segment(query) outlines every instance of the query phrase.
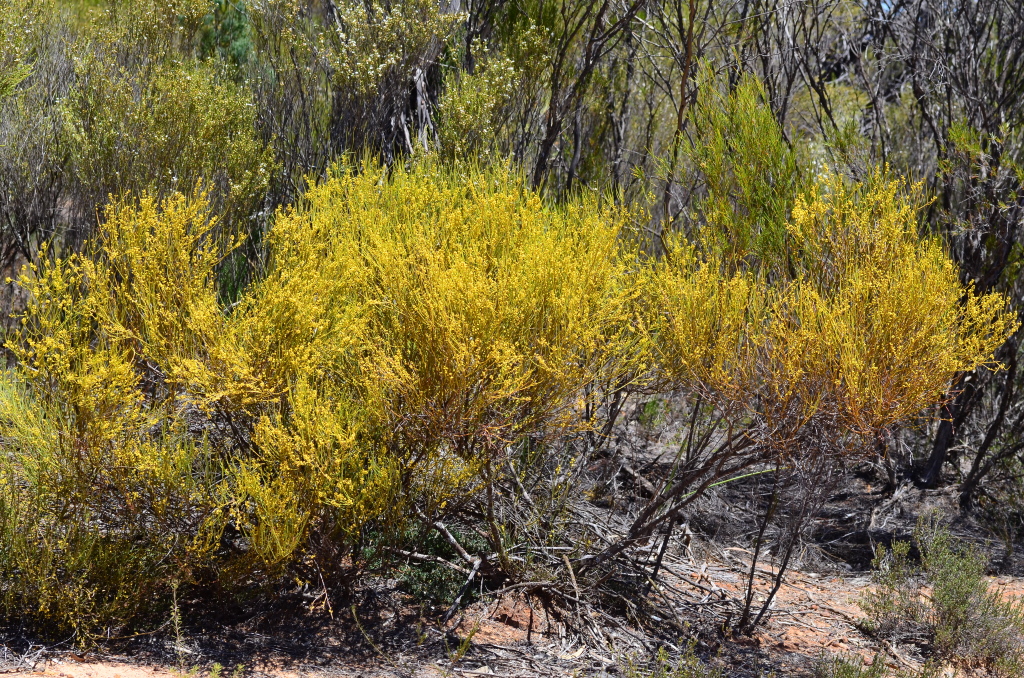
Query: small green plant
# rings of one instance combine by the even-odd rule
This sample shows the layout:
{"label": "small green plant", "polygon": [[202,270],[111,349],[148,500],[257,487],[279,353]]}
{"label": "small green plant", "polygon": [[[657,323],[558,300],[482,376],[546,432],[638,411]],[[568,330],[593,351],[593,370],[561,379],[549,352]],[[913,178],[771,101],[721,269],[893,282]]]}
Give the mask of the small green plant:
{"label": "small green plant", "polygon": [[933,588],[931,599],[931,620],[934,630],[934,644],[939,656],[952,658],[960,657],[967,662],[977,662],[1007,675],[1019,675],[1024,667],[1024,607],[1020,600],[1006,600],[996,591],[990,590],[984,578],[987,559],[977,548],[957,542],[944,528],[921,521],[915,535],[922,553],[922,563],[929,583]]}
{"label": "small green plant", "polygon": [[172,597],[171,620],[175,639],[174,645],[179,674],[185,675],[185,650],[182,629],[182,621],[178,599],[179,581],[173,581],[171,586],[172,592]]}
{"label": "small green plant", "polygon": [[[418,600],[427,603],[447,605],[454,601],[465,582],[466,576],[441,563],[433,562],[411,562],[401,567],[398,575],[400,586],[408,593]],[[414,543],[416,552],[426,555],[439,557],[449,561],[458,561],[459,556],[447,540],[435,532],[429,532],[425,535],[409,534],[410,542]],[[478,536],[471,533],[468,537],[456,530],[452,533],[468,552],[476,553],[486,549],[486,543]],[[465,601],[470,602],[473,598],[473,587],[469,588]]]}
{"label": "small green plant", "polygon": [[901,642],[920,636],[925,628],[926,608],[921,596],[921,570],[909,557],[911,546],[909,542],[895,541],[889,550],[881,544],[872,563],[874,588],[866,593],[860,603],[868,618],[864,625],[869,632],[877,636]]}
{"label": "small green plant", "polygon": [[651,661],[644,662],[638,661],[636,657],[628,657],[623,661],[622,672],[625,678],[725,678],[725,674],[721,668],[710,666],[696,654],[696,641],[691,639],[679,656],[672,658],[664,647],[660,648]]}
{"label": "small green plant", "polygon": [[[208,673],[208,678],[224,678],[224,671],[225,667],[219,663],[215,662],[211,666]],[[228,678],[241,678],[244,671],[244,664],[238,663],[228,676]]]}
{"label": "small green plant", "polygon": [[881,659],[877,654],[870,665],[865,665],[861,657],[854,655],[850,656],[822,654],[815,663],[814,672],[815,678],[887,678],[891,675],[887,667]]}
{"label": "small green plant", "polygon": [[471,646],[473,637],[476,635],[480,628],[480,623],[479,621],[472,626],[465,636],[460,641],[458,646],[453,649],[447,647],[447,639],[446,642],[446,647],[448,650],[450,664],[448,670],[449,675],[454,668],[467,654]]}
{"label": "small green plant", "polygon": [[[890,552],[882,548],[874,562],[876,588],[860,603],[868,618],[865,628],[878,636],[899,642],[915,641],[930,649],[937,658],[975,667],[981,666],[1003,675],[1019,675],[1024,668],[1024,604],[1018,600],[1006,600],[985,581],[986,558],[977,548],[959,541],[931,518],[919,520],[913,540],[921,555],[920,565],[910,562],[910,543],[895,541]],[[931,588],[931,595],[924,595],[924,586]]]}
{"label": "small green plant", "polygon": [[655,427],[664,421],[665,417],[665,405],[660,399],[654,399],[644,403],[638,416],[638,422],[645,427]]}
{"label": "small green plant", "polygon": [[870,665],[866,665],[861,657],[854,655],[836,655],[824,653],[816,660],[814,668],[814,678],[936,678],[940,673],[938,664],[932,661],[927,662],[918,670],[907,670],[893,669],[888,666],[881,655],[876,654]]}

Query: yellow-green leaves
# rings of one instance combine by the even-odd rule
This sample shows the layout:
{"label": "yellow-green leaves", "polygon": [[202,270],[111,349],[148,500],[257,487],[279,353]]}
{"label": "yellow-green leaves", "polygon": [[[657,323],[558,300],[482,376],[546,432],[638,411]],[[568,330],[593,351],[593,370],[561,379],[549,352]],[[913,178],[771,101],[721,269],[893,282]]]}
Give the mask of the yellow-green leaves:
{"label": "yellow-green leaves", "polygon": [[[585,196],[552,206],[507,169],[431,165],[387,169],[367,161],[310,187],[301,206],[279,212],[268,236],[266,273],[226,306],[218,288],[218,269],[240,242],[221,230],[207,192],[114,202],[83,254],[44,257],[19,281],[30,297],[19,334],[6,341],[18,365],[0,379],[0,432],[8,457],[0,475],[0,575],[33,578],[9,590],[60,626],[91,627],[124,621],[142,608],[124,593],[137,590],[157,601],[173,580],[222,575],[226,583],[263,580],[314,565],[358,568],[369,535],[385,543],[410,515],[458,511],[485,494],[519,445],[541,454],[595,424],[590,417],[603,390],[642,385],[653,391],[689,390],[737,428],[752,431],[758,461],[828,435],[846,442],[891,425],[942,399],[953,375],[986,363],[1015,324],[998,295],[978,295],[964,285],[939,243],[916,235],[916,206],[899,185],[879,178],[860,188],[833,181],[797,201],[779,248],[769,258],[669,237],[663,259],[643,259],[626,229],[630,215]],[[129,554],[132,568],[111,565],[119,553]]]}
{"label": "yellow-green leaves", "polygon": [[258,138],[255,126],[256,112],[250,97],[234,84],[222,82],[211,66],[178,64],[157,66],[154,71],[141,74],[113,66],[108,52],[116,47],[105,43],[83,57],[76,68],[80,85],[65,107],[67,143],[71,152],[70,167],[93,204],[102,204],[112,195],[115,199],[145,191],[162,198],[177,192],[189,194],[202,182],[214,211],[235,227],[251,218],[264,196],[275,165],[271,150]]}
{"label": "yellow-green leaves", "polygon": [[[307,208],[281,215],[271,236],[274,267],[258,294],[291,305],[290,315],[303,320],[309,347],[324,345],[320,358],[357,392],[380,441],[395,457],[405,478],[417,478],[417,494],[433,506],[462,497],[475,485],[475,467],[481,456],[499,455],[523,435],[544,436],[579,424],[575,408],[580,392],[606,369],[624,369],[629,315],[629,257],[619,248],[623,216],[586,200],[560,209],[547,206],[507,170],[485,171],[422,166],[412,173],[397,168],[388,177],[380,167],[365,165],[358,173],[340,172],[306,194]],[[359,359],[340,364],[333,354],[358,333]],[[342,339],[333,335],[341,327],[351,328]]]}
{"label": "yellow-green leaves", "polygon": [[865,186],[849,186],[834,178],[797,200],[787,227],[788,245],[780,256],[739,267],[712,248],[703,255],[680,240],[670,246],[667,258],[653,265],[646,287],[651,293],[652,337],[660,375],[669,383],[698,391],[743,418],[758,413],[768,421],[766,428],[793,435],[814,416],[827,416],[834,426],[833,435],[870,434],[905,420],[944,398],[954,375],[990,363],[994,352],[1017,325],[1000,294],[979,295],[960,282],[958,271],[937,241],[917,235],[917,203],[905,194],[903,184],[876,176]]}

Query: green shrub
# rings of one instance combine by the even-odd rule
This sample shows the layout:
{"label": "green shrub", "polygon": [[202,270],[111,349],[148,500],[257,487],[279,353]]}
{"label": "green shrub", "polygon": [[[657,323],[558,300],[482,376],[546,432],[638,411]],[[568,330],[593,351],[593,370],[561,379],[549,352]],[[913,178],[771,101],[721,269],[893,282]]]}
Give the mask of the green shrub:
{"label": "green shrub", "polygon": [[160,65],[150,69],[137,71],[114,68],[108,63],[110,46],[100,46],[95,56],[83,59],[78,68],[78,84],[67,106],[67,145],[71,152],[70,165],[82,193],[81,205],[92,211],[112,197],[137,195],[144,191],[159,197],[178,192],[189,193],[202,183],[206,187],[213,210],[230,226],[247,233],[258,216],[274,166],[272,152],[256,137],[255,112],[248,94],[233,84],[221,82],[211,65]]}
{"label": "green shrub", "polygon": [[[400,567],[397,574],[402,588],[417,600],[438,605],[449,605],[454,602],[466,580],[466,576],[442,563],[411,560]],[[420,554],[440,557],[452,562],[460,562],[458,554],[445,537],[427,528],[409,532],[404,540],[406,546]],[[480,553],[486,550],[486,542],[477,535],[469,531],[452,530],[452,534],[469,553]],[[472,602],[474,594],[474,589],[470,588],[463,602]]]}
{"label": "green shrub", "polygon": [[492,57],[479,63],[473,74],[454,71],[448,80],[446,90],[438,105],[437,118],[437,138],[440,156],[452,160],[476,156],[486,158],[500,149],[502,140],[498,136],[510,108],[518,78],[515,66],[509,58]]}
{"label": "green shrub", "polygon": [[45,239],[58,249],[77,246],[94,231],[98,215],[111,197],[138,196],[143,190],[160,197],[176,192],[191,193],[201,181],[225,227],[250,233],[265,225],[267,185],[276,170],[272,152],[257,136],[255,107],[245,86],[225,80],[225,68],[213,61],[195,64],[187,34],[207,10],[205,0],[187,0],[167,2],[111,3],[79,27],[71,23],[64,4],[22,0],[2,4],[0,71],[21,77],[30,67],[30,74],[15,93],[0,102],[0,224],[5,265],[17,254],[31,260]]}
{"label": "green shrub", "polygon": [[200,53],[205,57],[215,56],[235,66],[245,65],[251,57],[253,46],[250,26],[244,0],[214,0],[211,12],[204,17],[203,24],[200,35]]}
{"label": "green shrub", "polygon": [[[930,645],[937,657],[969,666],[983,666],[1007,675],[1017,675],[1024,667],[1024,602],[1005,599],[985,581],[986,558],[977,548],[958,542],[945,528],[921,519],[915,532],[915,543],[921,554],[921,566],[913,565],[908,558],[910,546],[907,542],[895,542],[890,552],[881,549],[875,561],[875,590],[865,597],[862,606],[868,617],[867,628],[878,635],[899,641],[911,640]],[[921,586],[931,587],[927,596]]]}
{"label": "green shrub", "polygon": [[870,632],[878,636],[897,641],[902,641],[919,637],[925,631],[927,608],[921,594],[922,577],[918,566],[911,562],[909,555],[911,546],[909,542],[895,541],[890,550],[879,544],[875,558],[872,562],[874,588],[866,593],[861,602],[861,607],[868,616],[867,627]]}
{"label": "green shrub", "polygon": [[435,67],[462,15],[445,12],[445,6],[432,0],[341,0],[327,4],[286,0],[251,0],[246,7],[255,58],[244,69],[246,85],[253,91],[261,132],[273,145],[281,167],[273,189],[281,204],[298,200],[306,186],[308,177],[323,178],[332,164],[341,161],[346,154],[375,153],[387,161],[434,147],[434,115],[439,92]]}
{"label": "green shrub", "polygon": [[1024,602],[1013,599],[1005,600],[997,590],[990,589],[985,579],[987,559],[976,547],[958,543],[945,529],[922,522],[916,536],[922,556],[922,565],[932,589],[930,609],[935,648],[941,656],[951,658],[960,657],[969,662],[976,661],[1013,675],[1018,675],[1024,668]]}

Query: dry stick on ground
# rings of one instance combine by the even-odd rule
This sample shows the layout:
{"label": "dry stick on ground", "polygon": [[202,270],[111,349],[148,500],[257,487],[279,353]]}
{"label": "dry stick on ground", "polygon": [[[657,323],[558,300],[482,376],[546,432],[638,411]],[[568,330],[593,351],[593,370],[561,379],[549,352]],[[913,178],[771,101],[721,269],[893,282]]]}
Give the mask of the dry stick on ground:
{"label": "dry stick on ground", "polygon": [[628,474],[640,487],[643,496],[647,498],[652,498],[658,494],[657,488],[627,462],[622,461],[620,469]]}
{"label": "dry stick on ground", "polygon": [[467,579],[455,600],[442,619],[442,625],[448,622],[461,605],[462,600],[473,581],[483,561],[483,557],[477,557],[474,562],[473,568],[469,574]]}
{"label": "dry stick on ground", "polygon": [[468,575],[470,571],[443,558],[442,557],[414,552],[395,548],[387,547],[387,551],[404,557],[425,562],[434,562],[445,566],[464,575]]}
{"label": "dry stick on ground", "polygon": [[[580,592],[574,572],[570,561],[567,555],[563,554],[562,558],[568,572],[576,597],[581,598]],[[582,619],[579,606],[577,606],[576,611],[577,620],[582,626]]]}
{"label": "dry stick on ground", "polygon": [[587,571],[615,558],[631,546],[648,538],[658,526],[677,519],[681,513],[707,490],[723,479],[736,475],[763,461],[760,450],[754,449],[748,454],[741,454],[752,447],[756,447],[756,442],[750,434],[752,429],[748,427],[738,433],[731,432],[718,448],[711,453],[703,462],[688,469],[680,469],[680,473],[672,483],[668,484],[647,503],[633,521],[627,534],[597,553],[582,557],[579,572]]}
{"label": "dry stick on ground", "polygon": [[443,535],[452,546],[460,557],[468,564],[472,566],[475,561],[474,557],[470,555],[458,541],[446,526],[441,521],[430,521],[420,508],[416,506],[415,510],[418,516],[422,520]]}
{"label": "dry stick on ground", "polygon": [[[574,603],[588,613],[583,617],[595,615],[603,618],[614,625],[623,633],[639,643],[646,649],[650,649],[648,641],[638,636],[623,625],[621,621],[577,597],[564,592],[553,582],[546,581],[532,581],[509,585],[491,593],[491,595],[496,596],[518,589],[524,589],[528,592],[535,589],[542,589],[567,601]],[[532,629],[532,618],[527,633]],[[530,608],[532,614],[532,604]]]}

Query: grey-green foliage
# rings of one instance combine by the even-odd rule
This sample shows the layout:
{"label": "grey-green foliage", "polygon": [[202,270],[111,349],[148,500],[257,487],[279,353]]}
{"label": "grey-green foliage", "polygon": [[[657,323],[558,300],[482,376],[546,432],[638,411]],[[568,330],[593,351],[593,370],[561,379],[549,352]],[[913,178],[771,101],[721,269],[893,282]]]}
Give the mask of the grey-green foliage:
{"label": "grey-green foliage", "polygon": [[67,181],[65,163],[67,153],[59,138],[62,121],[59,102],[65,99],[74,82],[73,41],[70,28],[64,16],[27,2],[0,2],[0,90],[6,90],[6,96],[0,96],[0,266],[10,266],[19,256],[28,257],[39,242],[52,236],[67,212],[68,205],[63,194]]}
{"label": "grey-green foliage", "polygon": [[872,562],[874,589],[867,592],[861,600],[861,606],[868,617],[865,627],[874,635],[900,642],[924,636],[927,629],[926,621],[927,611],[920,592],[924,577],[918,565],[910,560],[911,543],[902,541],[895,541],[890,550],[879,544],[875,558]]}
{"label": "grey-green foliage", "polygon": [[[256,112],[248,87],[224,76],[232,75],[217,62],[199,63],[179,47],[191,43],[180,36],[177,4],[142,2],[113,5],[83,28],[55,3],[19,0],[0,9],[0,39],[0,89],[14,90],[0,101],[0,266],[31,258],[41,242],[55,238],[56,246],[73,246],[87,237],[109,197],[143,192],[162,196],[174,191],[192,192],[199,183],[210,192],[218,217],[228,227],[249,233],[263,224],[265,190],[275,168],[273,153],[256,131]],[[205,10],[202,1],[186,1]],[[10,84],[27,75],[19,87]]]}
{"label": "grey-green foliage", "polygon": [[824,654],[815,662],[814,671],[814,678],[935,678],[940,675],[940,666],[936,663],[931,661],[927,662],[918,670],[893,669],[887,663],[883,656],[876,654],[871,664],[867,666],[861,657],[854,655],[830,655]]}
{"label": "grey-green foliage", "polygon": [[872,663],[866,666],[861,658],[857,656],[831,655],[823,655],[815,662],[814,673],[815,678],[889,678],[890,672],[880,656],[876,655]]}
{"label": "grey-green foliage", "polygon": [[943,528],[921,521],[915,534],[922,556],[922,563],[928,582],[933,588],[930,604],[930,621],[934,630],[934,644],[939,655],[947,657],[962,657],[980,661],[1011,675],[1019,675],[1024,669],[1024,606],[1020,600],[1004,599],[997,590],[991,590],[984,576],[988,558],[976,547],[959,543]]}
{"label": "grey-green foliage", "polygon": [[691,639],[680,656],[674,658],[662,647],[650,662],[641,662],[632,657],[625,660],[622,671],[625,678],[725,678],[725,674],[721,668],[711,666],[696,655],[696,643]]}
{"label": "grey-green foliage", "polygon": [[1020,675],[1024,668],[1024,604],[1020,600],[1004,598],[997,590],[991,588],[985,578],[987,559],[977,547],[959,541],[932,519],[922,519],[915,530],[914,543],[920,554],[920,565],[910,561],[910,543],[895,542],[890,552],[881,548],[875,562],[874,591],[867,594],[861,604],[868,617],[866,628],[879,636],[899,642],[911,640],[930,648],[936,657],[973,666],[983,666],[1004,675]]}

